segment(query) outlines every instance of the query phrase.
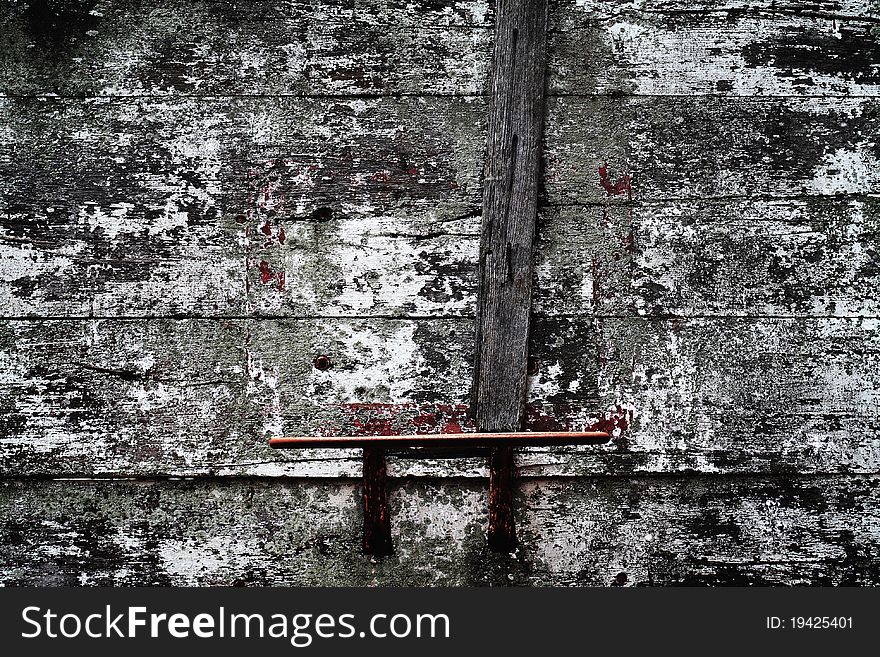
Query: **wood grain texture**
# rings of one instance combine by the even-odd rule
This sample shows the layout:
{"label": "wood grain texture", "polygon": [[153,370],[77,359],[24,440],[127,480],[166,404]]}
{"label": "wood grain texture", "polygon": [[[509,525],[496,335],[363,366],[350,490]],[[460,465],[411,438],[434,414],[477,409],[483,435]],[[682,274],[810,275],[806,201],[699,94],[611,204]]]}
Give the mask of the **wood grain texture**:
{"label": "wood grain texture", "polygon": [[778,200],[736,200],[612,203],[599,206],[547,207],[542,213],[535,289],[535,312],[540,315],[647,316],[879,316],[876,237],[880,222],[877,199],[841,196]]}
{"label": "wood grain texture", "polygon": [[652,0],[649,4],[642,0],[548,0],[552,15],[565,15],[570,12],[575,11],[597,18],[610,17],[620,14],[639,13],[662,13],[735,14],[759,14],[782,15],[791,14],[849,17],[880,17],[880,7],[875,0]]}
{"label": "wood grain texture", "polygon": [[[264,446],[268,436],[398,432],[435,432],[449,422],[463,427],[472,369],[472,320],[367,320],[172,320],[4,322],[0,353],[4,373],[0,387],[0,469],[8,476],[160,476],[225,475],[361,477],[360,455],[356,450],[316,450],[280,454]],[[582,430],[598,423],[615,434],[610,445],[523,450],[516,463],[522,476],[696,472],[713,473],[872,473],[879,467],[877,403],[880,398],[880,333],[876,319],[764,318],[536,318],[531,350],[541,364],[530,380],[528,427],[537,430]],[[389,476],[487,476],[481,459],[448,460],[417,455],[389,457]],[[324,372],[311,364],[317,354],[329,354],[334,366]]]}
{"label": "wood grain texture", "polygon": [[[291,2],[174,0],[156,8],[133,0],[125,2],[63,0],[42,11],[24,3],[7,3],[0,7],[0,36],[7,45],[0,55],[0,92],[5,95],[124,96],[313,95],[484,94],[491,53],[494,3],[469,0],[450,2]],[[560,94],[585,94],[861,95],[878,94],[877,38],[873,27],[880,13],[872,2],[651,2],[579,2],[560,0],[550,3],[550,90]]]}
{"label": "wood grain texture", "polygon": [[[624,417],[615,445],[626,454],[624,470],[729,472],[744,466],[746,471],[791,472],[793,463],[810,461],[818,471],[837,471],[837,467],[875,473],[877,464],[877,319],[730,318],[726,320],[673,318],[668,320],[609,318],[535,321],[533,348],[542,365],[530,388],[530,399],[580,408],[597,407]],[[562,464],[568,473],[592,471],[592,466],[581,470],[583,463],[604,460],[587,456],[567,461],[569,448],[542,462]],[[621,472],[609,459],[596,471]]]}
{"label": "wood grain texture", "polygon": [[[328,463],[327,474],[361,477],[357,451],[311,450],[295,458],[274,453],[264,442],[271,435],[349,432],[357,419],[349,404],[445,403],[466,398],[472,358],[472,321],[310,320],[255,321],[251,320],[150,320],[3,322],[2,459],[2,471],[7,474],[56,470],[96,474],[171,470],[196,473],[215,469],[227,473],[292,474],[302,465],[301,473],[320,474],[313,465]],[[334,365],[324,372],[312,365],[319,354],[328,354]]]}
{"label": "wood grain texture", "polygon": [[810,99],[722,98],[694,97],[556,98],[548,101],[545,150],[547,198],[552,205],[591,202],[612,198],[626,203],[626,195],[609,192],[602,186],[598,169],[608,163],[607,184],[611,187],[629,174],[633,199],[639,200],[704,199],[724,197],[755,197],[778,198],[807,195],[874,194],[880,190],[877,143],[874,137],[878,131],[878,104],[873,99]]}
{"label": "wood grain texture", "polygon": [[502,0],[498,6],[484,186],[482,228],[479,255],[479,283],[476,312],[476,350],[474,374],[474,402],[479,431],[495,432],[514,431],[521,426],[525,391],[535,234],[541,161],[544,107],[544,74],[546,51],[546,3],[515,0]]}
{"label": "wood grain texture", "polygon": [[392,482],[389,501],[394,518],[395,555],[376,562],[360,552],[360,523],[357,486],[350,482],[214,480],[137,482],[5,481],[0,485],[0,512],[6,520],[0,529],[0,581],[5,585],[436,585],[782,585],[877,585],[880,580],[876,559],[880,522],[877,477],[795,478],[785,481],[760,477],[673,477],[665,478],[542,480],[525,483],[516,501],[522,546],[515,557],[490,553],[485,543],[486,491],[479,481]]}
{"label": "wood grain texture", "polygon": [[[87,101],[0,99],[0,220],[2,247],[0,296],[4,316],[166,315],[170,314],[237,315],[253,312],[300,314],[356,313],[370,307],[377,313],[446,311],[442,265],[418,244],[431,235],[449,244],[456,232],[476,232],[486,103],[464,99],[414,99],[332,100],[276,98],[272,99]],[[400,271],[377,292],[375,271],[403,256],[414,270]],[[279,276],[290,270],[287,290]],[[395,235],[413,235],[413,240],[392,240]],[[440,277],[428,280],[435,266]]]}
{"label": "wood grain texture", "polygon": [[[517,432],[522,426],[526,388],[526,374],[534,260],[534,245],[543,139],[547,8],[544,0],[499,0],[497,7],[485,170],[476,315],[473,410],[478,432]],[[489,460],[490,486],[488,544],[494,552],[511,552],[517,547],[513,509],[514,454],[510,446],[493,447]]]}
{"label": "wood grain texture", "polygon": [[295,0],[290,2],[174,0],[156,6],[133,0],[114,2],[107,0],[62,0],[41,8],[42,3],[4,3],[0,10],[0,39],[5,45],[0,57],[0,93],[5,95],[122,96],[312,95],[316,96],[414,94],[482,94],[491,45],[491,20],[484,3],[467,1],[443,3],[371,1],[352,3],[335,0],[320,3]]}
{"label": "wood grain texture", "polygon": [[553,19],[549,65],[551,94],[587,94],[771,96],[877,96],[880,89],[880,38],[876,29],[878,17],[865,14],[868,2],[842,10],[812,10],[799,2],[786,6],[756,3],[737,8],[733,2],[707,11],[704,3],[594,3],[560,2],[551,15]]}
{"label": "wood grain texture", "polygon": [[[324,316],[471,317],[478,283],[474,265],[479,241],[473,207],[451,203],[438,211],[412,204],[407,214],[394,210],[373,215],[353,209],[327,219],[239,224],[232,217],[216,228],[192,226],[181,239],[141,232],[119,240],[143,259],[127,260],[121,255],[91,262],[86,245],[83,259],[58,255],[90,243],[92,249],[113,248],[110,237],[59,226],[47,230],[45,245],[8,241],[4,250],[4,311],[8,315],[154,315],[187,314],[223,317],[244,315]],[[533,310],[540,315],[877,316],[877,252],[874,246],[878,215],[876,199],[836,197],[781,200],[729,200],[548,207],[541,211]],[[162,258],[149,260],[149,252],[161,250]]]}

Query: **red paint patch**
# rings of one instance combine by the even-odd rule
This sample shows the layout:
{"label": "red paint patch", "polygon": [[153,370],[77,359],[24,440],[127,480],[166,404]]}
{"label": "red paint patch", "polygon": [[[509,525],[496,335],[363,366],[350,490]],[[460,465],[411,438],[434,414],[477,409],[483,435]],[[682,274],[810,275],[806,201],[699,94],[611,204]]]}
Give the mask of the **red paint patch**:
{"label": "red paint patch", "polygon": [[269,282],[273,279],[273,273],[269,265],[265,260],[261,260],[258,266],[260,272],[261,282],[265,284]]}
{"label": "red paint patch", "polygon": [[285,240],[286,240],[286,236],[283,225],[279,228],[278,236],[278,240],[280,244],[284,244]]}
{"label": "red paint patch", "polygon": [[553,414],[545,412],[543,405],[539,403],[533,403],[526,406],[525,426],[528,430],[535,431],[568,431],[571,427],[566,424]]}
{"label": "red paint patch", "polygon": [[[324,427],[318,433],[322,435],[385,436],[392,435],[466,433],[476,432],[476,428],[467,404],[439,404],[423,406],[412,403],[391,404],[387,403],[354,403],[341,406],[345,418],[339,427]],[[524,429],[531,431],[607,431],[616,438],[629,427],[632,421],[633,412],[618,404],[613,411],[605,413],[601,418],[585,417],[583,411],[562,405],[545,406],[541,401],[527,404],[524,421]]]}
{"label": "red paint patch", "polygon": [[468,417],[468,405],[439,404],[432,406],[421,406],[410,403],[394,404],[372,403],[356,403],[344,405],[343,410],[348,417],[345,427],[341,428],[340,434],[362,436],[474,432],[473,421]]}
{"label": "red paint patch", "polygon": [[378,435],[395,435],[402,432],[397,430],[397,418],[401,411],[407,405],[383,404],[351,404],[343,407],[350,417],[351,423],[351,434],[359,436]]}
{"label": "red paint patch", "polygon": [[272,234],[272,230],[269,221],[267,220],[263,225],[261,228],[261,232],[267,236],[271,236]]}
{"label": "red paint patch", "polygon": [[608,175],[607,162],[598,168],[600,183],[608,196],[627,194],[631,195],[631,178],[629,174],[625,174],[615,182],[612,183]]}
{"label": "red paint patch", "polygon": [[615,437],[615,431],[619,430],[618,435],[626,431],[630,426],[632,422],[634,413],[632,409],[627,409],[618,404],[613,411],[606,412],[603,417],[596,420],[585,429],[589,431],[602,431],[610,433]]}

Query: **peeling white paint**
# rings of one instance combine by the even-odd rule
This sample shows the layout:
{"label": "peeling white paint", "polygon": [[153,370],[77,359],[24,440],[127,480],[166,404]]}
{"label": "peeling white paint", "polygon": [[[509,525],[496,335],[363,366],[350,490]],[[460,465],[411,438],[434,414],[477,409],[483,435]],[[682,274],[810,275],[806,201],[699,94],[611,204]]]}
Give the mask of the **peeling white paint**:
{"label": "peeling white paint", "polygon": [[809,191],[820,194],[853,194],[858,193],[869,187],[870,183],[876,178],[877,172],[880,168],[880,160],[868,150],[868,144],[862,143],[854,150],[846,148],[840,148],[825,157],[823,163],[816,171],[814,179],[809,183]]}
{"label": "peeling white paint", "polygon": [[237,571],[242,563],[246,562],[261,551],[259,543],[252,537],[238,536],[211,537],[200,541],[182,540],[161,540],[158,553],[163,565],[163,569],[171,576],[182,582],[192,582],[210,580],[227,572]]}

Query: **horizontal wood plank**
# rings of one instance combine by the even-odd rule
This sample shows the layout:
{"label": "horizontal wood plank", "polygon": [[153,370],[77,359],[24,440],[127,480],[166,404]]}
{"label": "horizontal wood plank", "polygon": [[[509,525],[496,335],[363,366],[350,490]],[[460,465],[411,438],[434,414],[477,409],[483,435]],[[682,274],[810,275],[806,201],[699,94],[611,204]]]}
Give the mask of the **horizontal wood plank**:
{"label": "horizontal wood plank", "polygon": [[734,14],[796,14],[861,17],[880,17],[880,11],[871,0],[651,0],[650,4],[642,0],[549,0],[553,15],[562,16],[575,12],[598,18],[608,17],[620,14],[641,13],[688,13],[703,14],[707,13]]}
{"label": "horizontal wood plank", "polygon": [[545,319],[537,321],[531,351],[541,364],[532,381],[530,400],[552,404],[556,415],[564,416],[566,407],[576,416],[591,408],[605,410],[606,425],[615,432],[621,463],[615,463],[617,456],[560,448],[556,456],[522,457],[526,472],[566,472],[627,473],[635,471],[768,472],[801,471],[806,462],[813,472],[842,471],[875,472],[880,462],[875,432],[880,428],[878,319],[673,318],[668,320],[620,318],[588,319]]}
{"label": "horizontal wood plank", "polygon": [[[472,359],[472,319],[406,321],[374,320],[168,320],[3,322],[0,461],[7,476],[173,475],[360,476],[358,452],[315,450],[280,455],[266,446],[268,436],[459,432],[468,429],[467,405]],[[609,446],[524,449],[518,458],[524,475],[701,472],[877,472],[880,393],[880,330],[877,319],[769,319],[537,318],[531,346],[537,369],[531,376],[527,427],[538,431],[607,430],[615,436]],[[485,475],[480,459],[448,460],[438,453],[397,455],[389,465],[390,476]],[[331,366],[315,362],[325,355]]]}
{"label": "horizontal wood plank", "polygon": [[864,194],[880,192],[880,149],[874,137],[880,127],[879,101],[867,99],[819,99],[725,98],[707,97],[557,98],[548,103],[548,123],[546,129],[546,193],[550,204],[594,202],[611,198],[624,203],[629,193],[638,200],[700,199],[726,197],[786,197],[807,195]]}
{"label": "horizontal wood plank", "polygon": [[618,204],[545,208],[541,221],[535,308],[539,315],[652,316],[674,315],[687,316],[880,316],[877,296],[880,255],[875,247],[880,221],[880,206],[874,198],[827,197],[784,200],[728,200]]}
{"label": "horizontal wood plank", "polygon": [[0,39],[5,45],[0,57],[0,93],[7,95],[116,96],[313,95],[482,94],[491,46],[491,32],[485,4],[466,0],[441,4],[429,2],[282,2],[175,0],[157,5],[104,0],[89,3],[57,2],[41,9],[39,4],[7,3],[0,9]]}
{"label": "horizontal wood plank", "polygon": [[486,491],[481,481],[391,482],[389,498],[395,554],[378,562],[360,553],[359,489],[350,482],[225,480],[158,482],[110,481],[7,481],[0,483],[0,512],[6,520],[0,530],[0,582],[4,585],[411,585],[797,585],[878,585],[880,578],[875,558],[880,530],[877,477],[792,478],[672,477],[668,478],[537,480],[523,483],[515,504],[521,546],[516,559],[489,553],[485,545]]}
{"label": "horizontal wood plank", "polygon": [[[207,227],[195,227],[180,239],[136,231],[124,244],[140,257],[129,260],[122,255],[102,259],[64,255],[74,249],[111,248],[114,239],[59,226],[48,231],[45,245],[7,241],[3,250],[5,316],[171,315],[176,313],[212,316],[378,316],[427,317],[472,316],[475,304],[477,236],[472,207],[452,204],[438,211],[413,204],[411,213],[388,212],[373,216],[354,208],[325,222],[302,221],[220,222],[225,239]],[[787,200],[634,203],[627,205],[548,207],[543,212],[538,246],[534,310],[538,315],[649,316],[877,316],[878,253],[873,245],[879,224],[876,199],[819,198]],[[215,241],[210,248],[199,242],[200,238]],[[409,234],[398,232],[394,226],[409,227]],[[150,258],[151,249],[164,249]]]}
{"label": "horizontal wood plank", "polygon": [[[348,475],[361,471],[354,452],[323,451],[304,454],[290,470],[285,459],[266,446],[269,436],[338,433],[352,427],[351,403],[460,402],[465,395],[471,322],[423,322],[319,320],[256,321],[152,320],[2,323],[5,367],[0,437],[4,473],[52,472],[59,468],[69,473],[248,472],[259,474],[321,474],[314,461],[326,462],[325,474]],[[329,358],[330,368],[321,371],[314,360],[323,355]]]}
{"label": "horizontal wood plank", "polygon": [[817,11],[802,7],[751,6],[707,11],[702,7],[713,3],[589,3],[561,2],[552,15],[555,29],[550,40],[549,87],[552,94],[579,94],[775,96],[877,96],[880,91],[880,46],[876,18],[871,19],[855,7],[849,8],[852,13]]}
{"label": "horizontal wood plank", "polygon": [[[445,3],[368,1],[359,3],[291,1],[172,0],[157,8],[139,3],[100,1],[92,4],[60,3],[41,11],[21,2],[0,7],[0,36],[7,45],[0,57],[0,92],[4,95],[118,96],[315,95],[484,94],[491,53],[495,3],[466,0]],[[880,81],[877,37],[873,27],[880,14],[865,1],[825,2],[627,2],[559,0],[550,4],[549,91],[556,94],[672,94],[877,96]]]}

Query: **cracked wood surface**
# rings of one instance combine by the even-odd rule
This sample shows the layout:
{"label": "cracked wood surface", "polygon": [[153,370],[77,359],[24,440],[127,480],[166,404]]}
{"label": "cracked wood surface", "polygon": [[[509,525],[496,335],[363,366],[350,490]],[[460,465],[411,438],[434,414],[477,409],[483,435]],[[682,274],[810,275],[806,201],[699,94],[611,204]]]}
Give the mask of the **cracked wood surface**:
{"label": "cracked wood surface", "polygon": [[[476,429],[482,433],[521,431],[525,413],[535,243],[542,164],[547,34],[547,0],[497,0],[483,195],[476,307],[472,407]],[[514,551],[517,545],[513,505],[515,470],[513,446],[501,445],[489,451],[489,510],[487,540],[491,550],[504,554]]]}

